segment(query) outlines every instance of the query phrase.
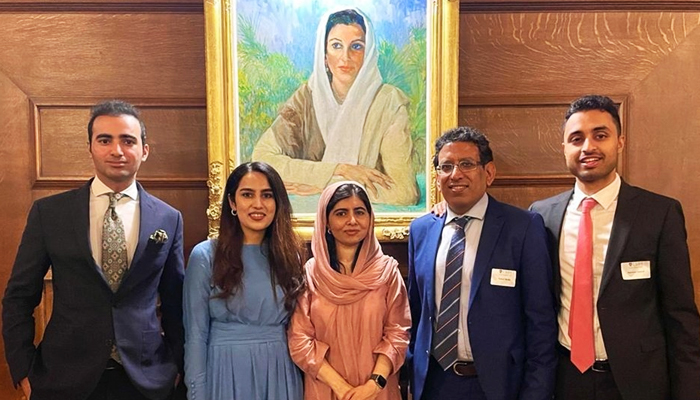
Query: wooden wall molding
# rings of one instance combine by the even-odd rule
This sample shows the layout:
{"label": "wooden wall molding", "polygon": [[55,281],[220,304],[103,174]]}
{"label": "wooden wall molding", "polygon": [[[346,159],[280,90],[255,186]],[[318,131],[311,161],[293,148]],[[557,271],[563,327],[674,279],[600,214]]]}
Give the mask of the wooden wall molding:
{"label": "wooden wall molding", "polygon": [[[206,98],[141,98],[119,97],[119,99],[126,101],[136,106],[140,109],[151,108],[175,107],[182,108],[199,108],[206,107]],[[38,108],[61,107],[61,108],[72,107],[80,108],[91,107],[97,103],[106,99],[99,97],[73,97],[69,98],[57,97],[36,97],[31,99],[31,103],[36,112]]]}
{"label": "wooden wall molding", "polygon": [[[581,95],[571,95],[541,96],[535,95],[501,96],[460,96],[458,102],[459,109],[472,108],[495,108],[504,107],[513,108],[521,107],[525,108],[542,107],[562,107],[567,108],[570,103]],[[536,174],[526,171],[522,174],[501,175],[497,174],[492,186],[497,187],[544,187],[571,186],[576,181],[570,173],[542,174]],[[622,123],[622,133],[627,137],[628,105],[628,95],[624,94],[608,95],[619,107],[620,118]],[[624,179],[627,163],[626,153],[623,153],[619,160],[618,171]],[[629,144],[629,136],[626,140]]]}
{"label": "wooden wall molding", "polygon": [[0,2],[0,13],[30,13],[34,14],[41,13],[107,13],[111,14],[132,13],[159,13],[176,14],[180,13],[203,14],[203,1],[194,1],[188,0],[184,1],[170,0],[161,2],[152,0],[148,1],[143,1],[133,0],[128,2],[118,3],[111,3],[95,1],[60,1],[42,0],[33,2],[26,1]]}
{"label": "wooden wall molding", "polygon": [[[42,133],[40,111],[55,108],[67,109],[65,108],[88,109],[103,99],[99,98],[60,98],[42,97],[30,99],[30,111],[32,115],[32,128],[34,148],[34,178],[33,189],[70,189],[78,187],[85,183],[93,175],[59,176],[43,176],[42,171],[42,158],[41,137]],[[171,109],[204,109],[206,105],[206,98],[183,98],[179,99],[173,98],[123,98],[143,111],[160,108]],[[206,177],[199,178],[185,177],[164,177],[142,176],[137,179],[147,188],[160,189],[186,190],[191,189],[207,189]]]}
{"label": "wooden wall molding", "polygon": [[[138,177],[137,180],[147,189],[161,189],[180,190],[203,189],[207,189],[206,179],[160,178],[144,178]],[[86,176],[78,178],[42,178],[35,181],[32,187],[34,189],[64,190],[78,188],[93,176]]]}
{"label": "wooden wall molding", "polygon": [[645,1],[641,0],[631,1],[610,1],[604,0],[600,1],[560,0],[548,0],[533,1],[527,0],[505,1],[471,0],[467,1],[463,0],[460,3],[460,13],[479,13],[486,12],[490,13],[513,12],[535,12],[600,11],[700,11],[700,0],[673,1],[669,0]]}

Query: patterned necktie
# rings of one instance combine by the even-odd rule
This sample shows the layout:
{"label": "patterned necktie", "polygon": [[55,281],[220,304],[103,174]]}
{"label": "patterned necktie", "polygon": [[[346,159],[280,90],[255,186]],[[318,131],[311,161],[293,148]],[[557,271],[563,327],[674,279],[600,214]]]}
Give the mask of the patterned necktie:
{"label": "patterned necktie", "polygon": [[593,198],[587,198],[582,201],[582,213],[579,225],[578,237],[574,270],[573,289],[569,319],[569,335],[571,339],[571,362],[583,373],[593,365],[595,357],[593,325],[593,288],[592,255],[593,246],[591,210],[597,203]]}
{"label": "patterned necktie", "polygon": [[457,360],[458,352],[458,335],[460,300],[462,268],[465,250],[465,227],[471,217],[460,217],[452,221],[458,225],[452,237],[446,259],[444,280],[439,311],[433,340],[434,346],[433,355],[445,371]]}
{"label": "patterned necktie", "polygon": [[119,193],[109,193],[110,204],[104,216],[102,235],[102,271],[112,291],[116,292],[121,282],[123,276],[128,267],[126,241],[125,235],[124,226],[115,209],[117,202],[123,195]]}

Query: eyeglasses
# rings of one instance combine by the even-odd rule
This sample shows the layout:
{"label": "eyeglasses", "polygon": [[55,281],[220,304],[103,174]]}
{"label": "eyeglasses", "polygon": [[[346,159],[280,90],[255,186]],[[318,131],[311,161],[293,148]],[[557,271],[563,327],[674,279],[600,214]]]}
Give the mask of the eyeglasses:
{"label": "eyeglasses", "polygon": [[[456,165],[460,171],[464,173],[471,171],[477,168],[481,163],[476,163],[472,161],[464,160],[466,161],[461,161]],[[444,163],[437,166],[436,170],[437,170],[438,174],[443,175],[448,175],[452,174],[455,168],[455,164],[448,163]]]}

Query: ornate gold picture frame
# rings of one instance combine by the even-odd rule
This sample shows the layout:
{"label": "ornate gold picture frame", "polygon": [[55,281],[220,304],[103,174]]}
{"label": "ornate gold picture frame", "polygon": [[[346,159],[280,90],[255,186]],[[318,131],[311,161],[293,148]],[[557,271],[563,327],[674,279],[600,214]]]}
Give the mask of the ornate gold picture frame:
{"label": "ornate gold picture frame", "polygon": [[[239,103],[239,81],[240,73],[237,62],[237,33],[244,20],[237,14],[236,1],[207,1],[205,3],[206,39],[207,120],[209,206],[207,210],[210,237],[217,237],[222,197],[228,174],[241,162],[246,160],[239,156],[242,139],[247,139],[241,136],[242,124]],[[414,218],[428,211],[438,199],[432,163],[432,149],[434,141],[443,131],[457,125],[457,77],[459,0],[434,0],[426,2],[425,46],[426,50],[425,115],[425,137],[421,138],[422,149],[426,152],[421,157],[419,184],[423,191],[421,202],[405,211],[400,207],[376,209],[375,231],[380,241],[406,241],[408,232],[408,226]],[[314,214],[298,212],[293,216],[298,232],[305,238],[310,238],[313,228]],[[308,22],[315,26],[318,20]]]}

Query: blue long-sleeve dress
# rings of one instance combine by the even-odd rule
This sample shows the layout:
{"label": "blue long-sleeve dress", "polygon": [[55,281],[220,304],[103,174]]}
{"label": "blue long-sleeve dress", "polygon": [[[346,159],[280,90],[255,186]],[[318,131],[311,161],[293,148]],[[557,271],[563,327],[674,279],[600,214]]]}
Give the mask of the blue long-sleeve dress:
{"label": "blue long-sleeve dress", "polygon": [[276,300],[273,295],[269,263],[262,245],[243,245],[242,258],[244,269],[241,290],[228,299],[212,298],[219,290],[212,285],[212,273],[215,245],[215,240],[208,240],[197,245],[192,251],[185,274],[184,291],[184,324],[186,333],[185,354],[185,381],[188,387],[188,400],[293,400],[302,399],[303,384],[300,372],[290,358],[286,335],[286,325],[290,314],[284,309],[284,294],[280,286],[276,287]]}

